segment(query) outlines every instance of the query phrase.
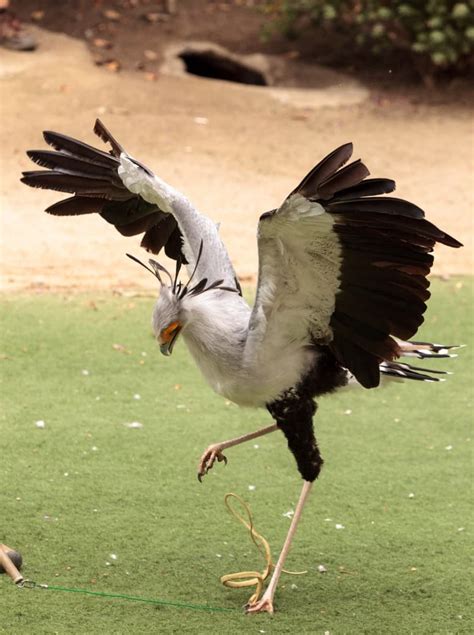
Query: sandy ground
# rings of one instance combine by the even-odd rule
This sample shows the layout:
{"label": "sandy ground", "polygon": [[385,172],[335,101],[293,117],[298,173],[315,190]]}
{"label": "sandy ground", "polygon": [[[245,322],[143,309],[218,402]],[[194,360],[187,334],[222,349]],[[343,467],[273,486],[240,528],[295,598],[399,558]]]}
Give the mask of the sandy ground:
{"label": "sandy ground", "polygon": [[243,282],[253,280],[257,269],[256,224],[260,213],[276,206],[312,166],[328,151],[349,140],[354,141],[356,157],[363,157],[373,174],[397,179],[397,194],[425,208],[428,218],[466,244],[463,250],[438,249],[435,274],[472,273],[473,136],[472,113],[464,104],[415,104],[404,97],[371,98],[360,104],[326,106],[305,98],[303,107],[273,99],[268,89],[197,78],[161,76],[153,83],[136,73],[115,74],[94,65],[84,43],[63,35],[38,30],[41,48],[31,55],[1,50],[0,61],[2,159],[0,176],[2,291],[31,290],[153,288],[153,280],[124,257],[126,250],[141,256],[137,239],[123,238],[98,217],[58,218],[46,215],[41,211],[59,198],[55,193],[29,189],[19,182],[20,171],[34,167],[25,156],[25,149],[43,147],[41,130],[54,129],[100,145],[91,130],[98,115],[128,150],[192,199],[198,208],[221,224],[221,233]]}

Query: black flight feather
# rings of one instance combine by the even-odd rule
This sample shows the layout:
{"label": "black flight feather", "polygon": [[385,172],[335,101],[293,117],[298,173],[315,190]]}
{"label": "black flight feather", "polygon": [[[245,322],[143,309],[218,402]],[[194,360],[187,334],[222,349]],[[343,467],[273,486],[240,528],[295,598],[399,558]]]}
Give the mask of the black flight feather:
{"label": "black flight feather", "polygon": [[173,216],[167,215],[160,220],[159,223],[147,230],[144,235],[141,242],[141,246],[151,253],[158,254],[165,245],[166,245],[176,228],[177,224]]}
{"label": "black flight feather", "polygon": [[292,191],[290,195],[297,193],[301,194],[307,198],[311,198],[317,195],[317,191],[320,184],[348,161],[351,156],[353,151],[353,147],[352,143],[347,143],[336,149],[316,165],[305,177],[296,188]]}
{"label": "black flight feather", "polygon": [[369,198],[360,198],[341,201],[336,200],[328,202],[326,205],[327,211],[332,213],[343,214],[347,212],[352,213],[364,212],[369,213],[390,214],[398,216],[405,216],[413,218],[420,219],[424,217],[424,212],[417,206],[405,200],[393,197],[371,197]]}
{"label": "black flight feather", "polygon": [[73,156],[72,154],[62,151],[40,150],[31,150],[26,152],[30,159],[39,165],[53,170],[62,169],[86,175],[101,176],[117,182],[123,188],[123,184],[117,174],[116,169],[109,166],[105,167],[99,162],[84,158]]}
{"label": "black flight feather", "polygon": [[346,189],[357,185],[366,177],[370,174],[366,166],[359,159],[342,168],[322,181],[317,188],[317,197],[321,199],[330,199],[340,190]]}
{"label": "black flight feather", "polygon": [[158,225],[162,217],[162,212],[155,212],[126,224],[116,225],[116,229],[124,236],[134,236],[146,232],[153,227],[158,226]]}
{"label": "black flight feather", "polygon": [[111,145],[114,156],[118,158],[125,151],[122,147],[115,139],[102,122],[97,118],[93,129],[95,134],[105,142]]}
{"label": "black flight feather", "polygon": [[378,386],[380,382],[380,372],[379,368],[380,360],[376,357],[359,346],[349,337],[339,334],[338,338],[329,344],[330,349],[342,366],[349,369],[357,379],[360,384],[366,388],[373,388]]}
{"label": "black flight feather", "polygon": [[100,213],[106,203],[106,199],[102,198],[95,198],[91,196],[74,196],[53,204],[48,207],[45,211],[50,214],[58,216],[63,216],[80,215],[92,213]]}
{"label": "black flight feather", "polygon": [[372,179],[366,179],[356,185],[337,191],[333,197],[339,201],[349,199],[356,199],[362,197],[374,196],[389,193],[394,191],[396,187],[395,181],[384,178],[374,178]]}
{"label": "black flight feather", "polygon": [[115,157],[94,147],[65,135],[51,131],[44,131],[43,136],[46,142],[49,145],[60,151],[63,150],[72,154],[78,157],[87,158],[97,162],[106,167],[113,167],[117,168],[119,164],[119,160]]}
{"label": "black flight feather", "polygon": [[167,242],[165,246],[165,254],[170,258],[174,260],[180,258],[183,264],[188,264],[188,262],[184,255],[183,248],[182,249],[183,244],[182,235],[180,230],[175,220],[176,225]]}
{"label": "black flight feather", "polygon": [[31,160],[48,170],[26,171],[21,181],[30,186],[70,193],[76,195],[58,202],[48,207],[46,212],[59,216],[78,215],[90,213],[98,213],[108,222],[114,225],[122,235],[143,234],[141,244],[148,251],[157,254],[164,248],[167,255],[176,260],[180,258],[182,262],[186,262],[182,249],[182,235],[172,214],[166,214],[156,205],[149,203],[126,188],[118,173],[120,162],[119,158],[122,153],[152,176],[151,170],[126,154],[123,148],[101,121],[97,120],[93,131],[103,140],[112,146],[111,152],[105,152],[68,136],[48,130],[43,133],[45,141],[55,150],[32,150],[27,153]]}
{"label": "black flight feather", "polygon": [[21,180],[24,183],[33,187],[45,189],[50,189],[64,192],[82,194],[92,194],[98,197],[103,196],[104,198],[117,199],[125,199],[130,197],[130,193],[124,188],[112,184],[109,179],[98,176],[94,177],[64,170],[43,170],[41,171],[25,171]]}

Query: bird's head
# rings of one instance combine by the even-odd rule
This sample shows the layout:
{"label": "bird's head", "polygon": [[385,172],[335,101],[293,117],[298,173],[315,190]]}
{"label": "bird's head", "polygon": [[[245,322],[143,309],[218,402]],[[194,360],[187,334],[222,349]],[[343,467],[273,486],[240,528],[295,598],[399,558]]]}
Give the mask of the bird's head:
{"label": "bird's head", "polygon": [[[193,271],[185,285],[177,279],[181,268],[181,261],[178,259],[174,278],[161,264],[149,258],[149,267],[130,254],[126,255],[151,272],[157,279],[160,285],[160,293],[154,308],[152,319],[152,326],[155,337],[159,344],[161,352],[167,356],[171,354],[180,332],[188,325],[190,317],[190,299],[211,290],[221,290],[233,292],[238,292],[238,288],[223,287],[223,280],[218,280],[208,284],[207,278],[203,278],[195,284],[191,285],[195,275],[202,253],[202,241]],[[169,280],[169,286],[163,278],[163,273]]]}
{"label": "bird's head", "polygon": [[173,292],[173,288],[162,284],[160,294],[154,308],[152,318],[152,326],[155,337],[160,347],[160,351],[167,356],[171,354],[180,332],[184,327],[186,323],[186,313],[183,308],[183,301]]}

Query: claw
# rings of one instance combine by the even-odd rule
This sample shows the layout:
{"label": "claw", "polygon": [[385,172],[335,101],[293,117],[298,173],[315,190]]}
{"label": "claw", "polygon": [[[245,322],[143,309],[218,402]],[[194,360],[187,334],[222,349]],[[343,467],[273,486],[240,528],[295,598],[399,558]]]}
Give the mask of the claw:
{"label": "claw", "polygon": [[265,594],[260,600],[254,603],[250,603],[245,606],[245,611],[247,614],[252,613],[257,613],[266,612],[272,615],[274,612],[273,602],[271,597],[265,597]]}
{"label": "claw", "polygon": [[222,454],[221,447],[218,443],[213,445],[209,446],[202,456],[199,463],[197,476],[200,483],[202,481],[202,477],[206,475],[213,466],[217,458],[217,462],[224,462],[225,465],[227,465],[227,458]]}

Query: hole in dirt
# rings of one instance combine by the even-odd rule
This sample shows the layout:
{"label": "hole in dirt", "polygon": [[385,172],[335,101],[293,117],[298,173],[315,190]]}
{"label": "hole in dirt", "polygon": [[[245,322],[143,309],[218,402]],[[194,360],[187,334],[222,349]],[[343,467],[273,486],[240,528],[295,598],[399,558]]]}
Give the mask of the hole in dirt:
{"label": "hole in dirt", "polygon": [[242,63],[213,51],[183,52],[179,54],[179,58],[184,62],[187,72],[197,76],[228,81],[245,84],[263,86],[267,86],[267,81],[263,73]]}

